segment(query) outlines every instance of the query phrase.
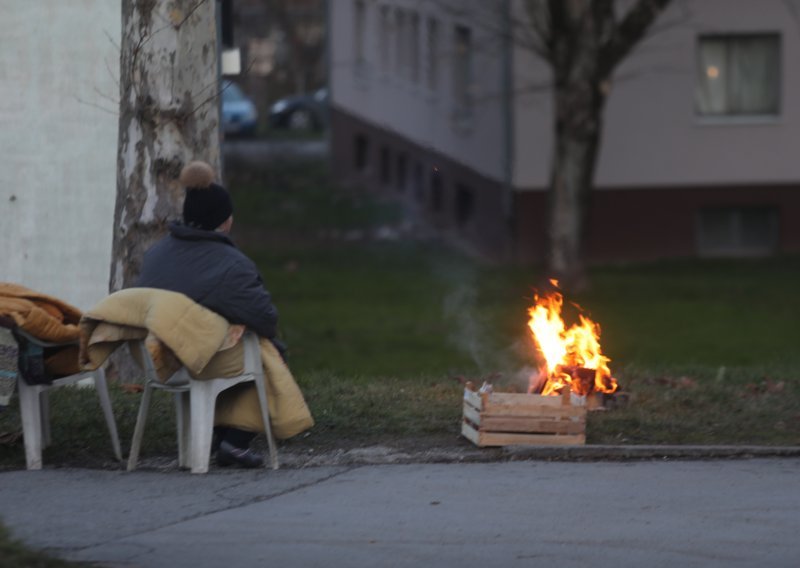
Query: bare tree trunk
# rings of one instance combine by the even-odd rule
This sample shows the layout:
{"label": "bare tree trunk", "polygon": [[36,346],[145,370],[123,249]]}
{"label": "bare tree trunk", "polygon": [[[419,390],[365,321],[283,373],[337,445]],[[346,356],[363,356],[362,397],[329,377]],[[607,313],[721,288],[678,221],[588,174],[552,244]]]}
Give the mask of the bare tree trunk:
{"label": "bare tree trunk", "polygon": [[[288,70],[296,94],[303,94],[307,92],[310,72],[323,56],[324,52],[324,41],[308,43],[308,38],[303,36],[302,30],[304,22],[298,14],[293,14],[288,1],[284,0],[265,0],[277,25],[286,36],[289,47],[291,63]],[[318,17],[322,17],[324,10],[324,2],[317,1],[312,3],[310,9],[318,13]]]}
{"label": "bare tree trunk", "polygon": [[117,196],[115,213],[110,286],[111,292],[130,285],[138,275],[144,251],[165,233],[168,221],[179,217],[183,195],[177,181],[182,166],[193,158],[209,162],[218,172],[220,161],[219,134],[217,33],[214,0],[122,0],[122,24]]}
{"label": "bare tree trunk", "polygon": [[596,80],[591,77],[574,79],[574,83],[564,88],[556,88],[554,94],[555,122],[555,145],[549,198],[548,235],[548,267],[550,276],[559,279],[563,288],[574,291],[584,289],[588,283],[585,266],[584,251],[585,223],[599,147],[603,108],[605,98],[596,86]]}
{"label": "bare tree trunk", "polygon": [[[122,0],[122,22],[117,190],[109,288],[112,292],[131,285],[139,274],[143,254],[152,243],[165,234],[168,222],[180,216],[183,195],[177,179],[184,164],[193,159],[203,159],[219,171],[220,157],[219,141],[218,66],[215,0]],[[134,380],[142,373],[125,351],[113,355],[109,373],[124,381]]]}
{"label": "bare tree trunk", "polygon": [[550,186],[547,266],[550,276],[558,278],[565,289],[580,290],[588,285],[583,247],[587,213],[601,138],[603,112],[614,70],[644,36],[650,26],[671,0],[631,0],[618,6],[614,0],[527,0],[527,6],[532,26],[540,41],[533,47],[551,66],[554,80],[555,144]]}

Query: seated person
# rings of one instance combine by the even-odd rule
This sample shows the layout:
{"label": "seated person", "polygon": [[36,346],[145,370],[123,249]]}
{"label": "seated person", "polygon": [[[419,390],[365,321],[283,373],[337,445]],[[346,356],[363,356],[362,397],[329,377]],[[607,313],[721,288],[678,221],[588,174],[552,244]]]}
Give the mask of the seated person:
{"label": "seated person", "polygon": [[[228,236],[233,223],[233,209],[231,197],[222,186],[214,182],[215,176],[213,169],[207,163],[194,161],[183,168],[179,180],[186,189],[183,211],[183,223],[170,223],[168,235],[155,244],[145,253],[140,275],[134,286],[164,289],[182,293],[201,305],[221,315],[232,324],[242,324],[259,335],[272,341],[283,357],[286,349],[276,338],[278,314],[269,294],[265,289],[255,264],[237,248]],[[216,426],[215,430],[217,449],[217,463],[221,465],[236,464],[246,467],[257,467],[263,464],[263,457],[248,448],[256,433],[233,427]]]}

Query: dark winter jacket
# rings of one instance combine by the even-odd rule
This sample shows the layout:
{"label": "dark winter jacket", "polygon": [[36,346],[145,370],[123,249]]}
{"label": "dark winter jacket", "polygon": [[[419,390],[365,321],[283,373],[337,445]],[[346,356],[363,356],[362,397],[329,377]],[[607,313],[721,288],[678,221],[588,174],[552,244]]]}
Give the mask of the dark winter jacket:
{"label": "dark winter jacket", "polygon": [[275,339],[278,314],[269,294],[264,288],[262,280],[254,263],[238,249],[224,233],[197,229],[174,223],[169,226],[170,234],[155,244],[145,253],[142,269],[135,286],[164,289],[182,293],[201,305],[221,315],[231,323],[244,325],[261,336],[270,339],[283,352],[283,346]]}

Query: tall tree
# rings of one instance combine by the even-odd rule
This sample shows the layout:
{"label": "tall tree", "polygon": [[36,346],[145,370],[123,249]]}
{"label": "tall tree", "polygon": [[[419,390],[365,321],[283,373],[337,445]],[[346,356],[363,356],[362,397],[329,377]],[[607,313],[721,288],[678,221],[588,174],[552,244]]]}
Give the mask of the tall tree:
{"label": "tall tree", "polygon": [[553,78],[554,126],[554,152],[550,180],[548,227],[548,268],[551,275],[560,279],[563,286],[575,289],[586,285],[584,250],[585,219],[600,145],[604,110],[614,71],[646,33],[671,0],[526,0],[530,22],[537,37],[536,50],[551,66]]}
{"label": "tall tree", "polygon": [[288,52],[288,64],[286,68],[293,81],[295,93],[300,94],[307,92],[308,87],[323,56],[325,48],[324,35],[324,26],[325,2],[321,0],[264,0],[275,23],[285,36]]}
{"label": "tall tree", "polygon": [[117,196],[114,224],[110,290],[115,291],[128,285],[137,277],[144,251],[166,231],[167,222],[179,215],[182,196],[177,180],[182,166],[192,159],[203,159],[218,171],[220,166],[216,8],[214,0],[122,0],[122,21]]}

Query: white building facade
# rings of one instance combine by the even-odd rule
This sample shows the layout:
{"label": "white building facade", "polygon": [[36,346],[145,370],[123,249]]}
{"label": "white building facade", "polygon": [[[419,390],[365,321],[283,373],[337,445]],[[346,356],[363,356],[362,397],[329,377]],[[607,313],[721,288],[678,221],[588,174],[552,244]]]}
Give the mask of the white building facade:
{"label": "white building facade", "polygon": [[114,207],[116,195],[119,47],[121,23],[120,0],[83,0],[79,2],[0,0],[0,183],[0,280],[17,283],[58,297],[86,310],[108,293]]}

